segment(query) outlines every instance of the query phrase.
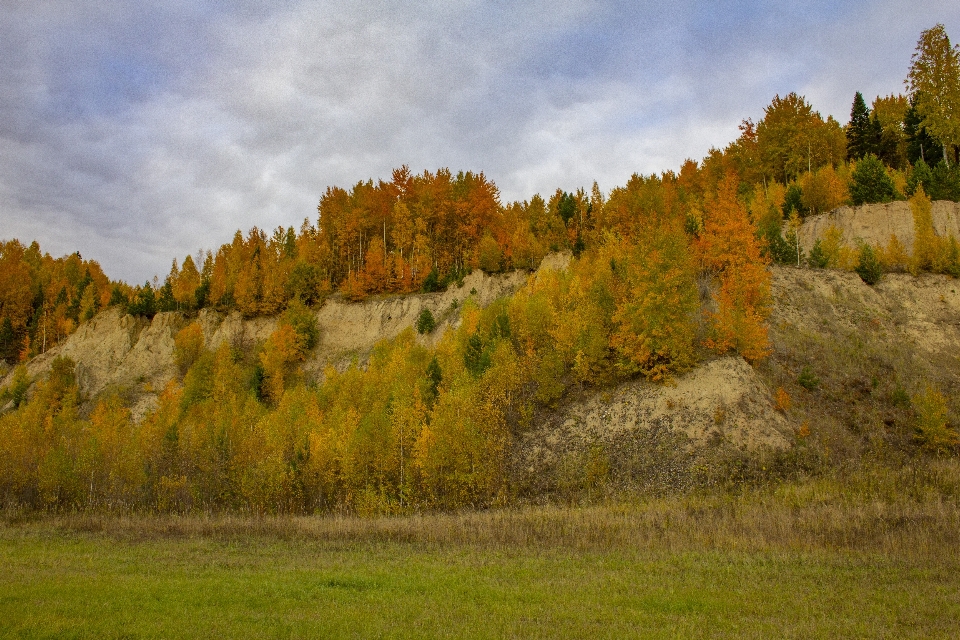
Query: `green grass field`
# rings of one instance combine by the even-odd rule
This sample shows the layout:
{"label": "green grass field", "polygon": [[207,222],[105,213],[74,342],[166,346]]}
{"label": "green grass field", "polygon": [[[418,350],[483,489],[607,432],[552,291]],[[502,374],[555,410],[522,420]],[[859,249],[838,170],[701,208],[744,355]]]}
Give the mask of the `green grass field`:
{"label": "green grass field", "polygon": [[479,513],[368,519],[345,517],[305,518],[50,516],[24,521],[9,517],[0,527],[0,637],[24,638],[353,637],[517,637],[960,638],[960,559],[956,553],[958,513],[955,502],[940,499],[837,502],[828,488],[798,485],[745,496],[677,497],[631,505],[527,508]]}

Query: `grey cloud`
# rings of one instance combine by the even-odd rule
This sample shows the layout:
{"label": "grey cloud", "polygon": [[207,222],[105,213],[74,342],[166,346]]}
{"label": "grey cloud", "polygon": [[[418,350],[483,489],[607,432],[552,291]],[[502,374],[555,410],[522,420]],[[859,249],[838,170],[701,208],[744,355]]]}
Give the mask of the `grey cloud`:
{"label": "grey cloud", "polygon": [[505,201],[598,183],[606,190],[622,183],[633,173],[676,169],[685,157],[698,158],[735,138],[741,118],[758,118],[774,93],[804,92],[817,108],[845,122],[853,91],[897,92],[919,31],[940,20],[960,30],[960,8],[921,2],[904,18],[897,2],[783,6],[779,4],[626,2],[288,3],[229,5],[216,11],[186,1],[138,7],[120,3],[19,3],[0,10],[0,237],[36,238],[53,254],[80,250],[101,260],[109,274],[136,282],[166,272],[172,259],[229,241],[236,229],[294,224],[311,217],[325,186],[388,177],[391,169],[405,163],[416,171],[441,167],[483,171],[498,184]]}

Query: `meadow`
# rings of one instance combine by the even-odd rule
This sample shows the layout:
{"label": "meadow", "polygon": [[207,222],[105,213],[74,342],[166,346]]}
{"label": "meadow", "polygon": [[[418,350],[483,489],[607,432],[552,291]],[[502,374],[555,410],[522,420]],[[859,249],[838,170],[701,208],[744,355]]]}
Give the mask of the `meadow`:
{"label": "meadow", "polygon": [[0,530],[0,638],[341,637],[925,637],[956,637],[960,632],[960,504],[957,499],[958,465],[953,459],[919,467],[864,467],[839,474],[734,491],[719,490],[661,497],[618,496],[594,504],[522,506],[500,510],[363,518],[351,515],[251,517],[241,515],[47,514],[7,512]]}

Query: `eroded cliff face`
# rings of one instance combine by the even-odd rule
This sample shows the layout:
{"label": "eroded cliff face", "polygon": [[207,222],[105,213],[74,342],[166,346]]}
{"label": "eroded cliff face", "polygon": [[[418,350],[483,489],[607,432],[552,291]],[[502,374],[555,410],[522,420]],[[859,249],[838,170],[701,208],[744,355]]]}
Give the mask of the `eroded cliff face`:
{"label": "eroded cliff face", "polygon": [[[572,394],[553,409],[541,413],[518,434],[514,471],[526,478],[555,477],[558,466],[582,459],[598,446],[609,452],[636,452],[643,448],[708,447],[721,444],[745,451],[763,448],[781,449],[791,447],[804,416],[803,411],[784,411],[773,400],[778,376],[796,378],[798,366],[815,362],[809,357],[813,347],[820,348],[823,367],[831,367],[831,358],[840,357],[843,345],[864,342],[869,359],[890,359],[881,364],[895,376],[898,363],[911,362],[919,375],[936,382],[945,393],[960,394],[960,283],[946,276],[889,274],[875,287],[867,286],[852,272],[774,267],[772,271],[773,312],[770,320],[773,355],[768,364],[753,368],[737,356],[711,360],[665,384],[633,379],[610,389]],[[174,335],[190,321],[200,323],[208,349],[226,343],[237,349],[253,349],[276,329],[277,318],[243,318],[237,313],[223,314],[203,309],[195,319],[176,313],[159,314],[150,322],[109,309],[83,325],[65,342],[27,364],[32,380],[43,377],[57,355],[73,358],[82,394],[89,399],[112,389],[126,395],[136,420],[153,408],[163,387],[179,375],[174,359]],[[491,276],[477,271],[443,293],[376,298],[358,304],[330,298],[316,313],[322,339],[302,367],[306,376],[318,379],[327,365],[343,369],[355,361],[363,362],[375,344],[413,326],[422,309],[429,309],[439,321],[436,331],[417,340],[432,346],[448,327],[457,327],[463,303],[470,297],[481,307],[522,287],[529,275],[524,272]],[[564,269],[570,256],[550,256],[540,268]],[[795,405],[816,401],[812,398],[797,397]],[[0,383],[11,383],[12,370]]]}
{"label": "eroded cliff face", "polygon": [[[150,321],[129,316],[113,306],[82,325],[64,342],[27,363],[27,371],[32,380],[40,379],[48,373],[54,359],[59,356],[70,357],[76,364],[76,374],[81,395],[91,399],[111,389],[121,392],[130,400],[134,418],[139,420],[154,407],[159,393],[178,373],[174,357],[174,336],[188,323],[196,321],[203,331],[205,346],[213,350],[225,343],[242,350],[253,349],[274,331],[279,319],[275,317],[243,318],[239,312],[224,314],[208,309],[202,309],[194,319],[177,312],[159,313]],[[418,338],[423,344],[432,345],[448,327],[457,327],[462,306],[469,298],[482,307],[515,291],[527,281],[527,272],[489,275],[477,270],[465,278],[462,286],[452,285],[445,292],[376,298],[359,303],[352,303],[336,298],[329,299],[316,313],[320,335],[319,343],[302,367],[307,376],[320,377],[327,364],[343,369],[356,359],[362,362],[378,341],[392,338],[413,325],[423,309],[429,309],[438,321],[436,331]],[[569,261],[569,255],[549,255],[541,268],[564,268]],[[0,387],[11,384],[13,372],[5,370]]]}
{"label": "eroded cliff face", "polygon": [[[822,238],[829,227],[834,226],[842,231],[845,242],[852,246],[859,241],[872,245],[886,246],[892,235],[896,235],[908,252],[912,252],[914,237],[914,224],[909,202],[900,201],[884,204],[872,204],[855,207],[844,206],[824,214],[807,218],[799,231],[801,246],[808,253],[818,238]],[[960,203],[945,201],[932,202],[933,225],[936,234],[943,237],[952,235],[960,241]]]}

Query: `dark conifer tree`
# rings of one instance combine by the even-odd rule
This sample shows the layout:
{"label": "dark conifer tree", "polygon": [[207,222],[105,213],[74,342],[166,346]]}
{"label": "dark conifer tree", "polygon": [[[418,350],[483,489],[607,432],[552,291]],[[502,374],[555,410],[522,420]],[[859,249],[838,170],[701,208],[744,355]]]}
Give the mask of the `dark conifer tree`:
{"label": "dark conifer tree", "polygon": [[904,118],[904,130],[907,143],[907,159],[910,164],[916,164],[918,160],[924,160],[929,166],[934,165],[943,157],[943,146],[927,132],[926,128],[922,126],[920,117],[915,108],[916,97],[913,97]]}
{"label": "dark conifer tree", "polygon": [[851,118],[846,131],[847,139],[847,158],[853,160],[858,159],[871,152],[873,132],[870,117],[870,111],[863,98],[862,94],[858,91],[855,95],[851,112]]}

